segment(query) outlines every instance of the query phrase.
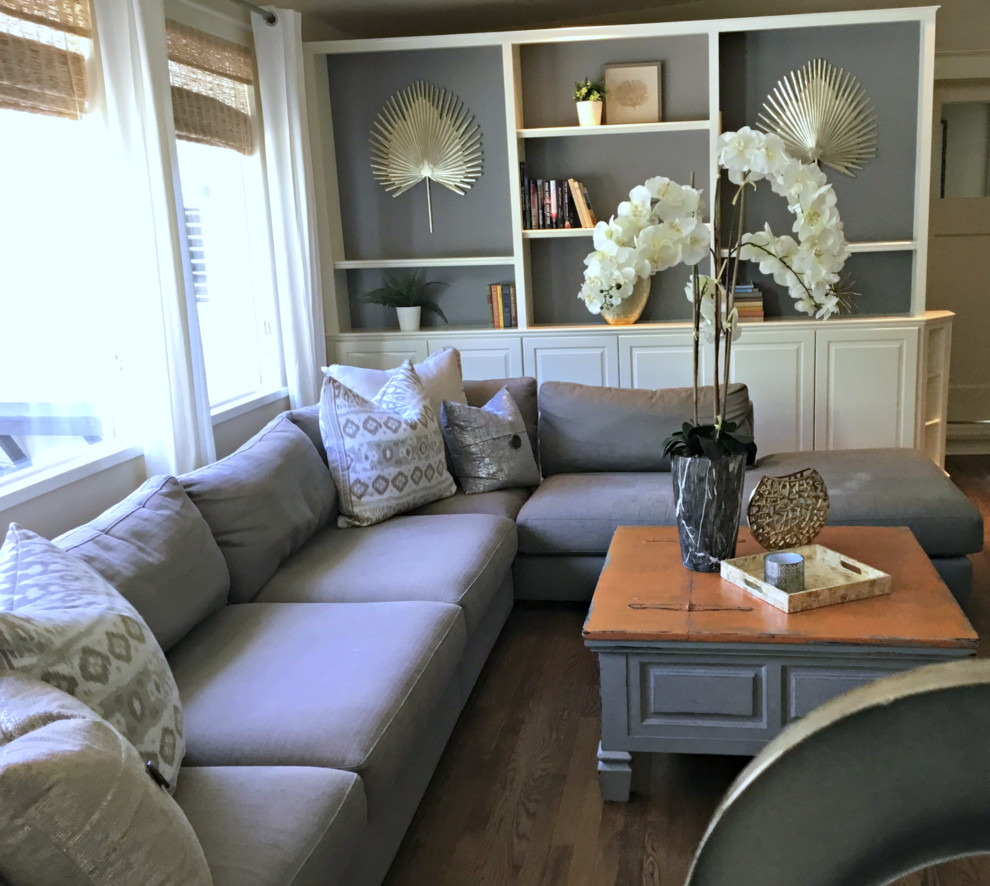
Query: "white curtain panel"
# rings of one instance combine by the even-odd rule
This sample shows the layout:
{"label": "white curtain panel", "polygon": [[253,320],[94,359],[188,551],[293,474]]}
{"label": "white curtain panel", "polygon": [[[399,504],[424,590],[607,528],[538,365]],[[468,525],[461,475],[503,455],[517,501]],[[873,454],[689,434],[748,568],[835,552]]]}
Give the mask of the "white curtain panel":
{"label": "white curtain panel", "polygon": [[112,255],[108,255],[108,285],[126,286],[129,306],[133,311],[121,350],[127,397],[120,434],[142,444],[149,473],[181,474],[214,460],[215,453],[210,409],[186,243],[179,230],[177,206],[181,205],[174,143],[163,0],[93,0],[104,77],[107,120],[116,156],[110,159],[121,189],[113,195],[118,222],[113,232]]}
{"label": "white curtain panel", "polygon": [[321,282],[316,240],[315,199],[312,186],[312,168],[305,95],[300,13],[277,8],[278,23],[269,26],[258,14],[252,17],[264,135],[280,319],[287,385],[293,409],[318,402],[322,377],[320,368],[326,361]]}

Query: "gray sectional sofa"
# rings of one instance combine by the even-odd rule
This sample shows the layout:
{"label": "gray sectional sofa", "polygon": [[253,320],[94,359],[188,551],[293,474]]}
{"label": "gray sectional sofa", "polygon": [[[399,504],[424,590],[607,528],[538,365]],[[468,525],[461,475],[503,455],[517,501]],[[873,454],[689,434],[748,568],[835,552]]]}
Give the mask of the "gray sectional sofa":
{"label": "gray sectional sofa", "polygon": [[[469,403],[481,406],[505,383],[522,411],[545,478],[539,487],[452,496],[366,529],[337,529],[334,488],[326,467],[315,407],[284,413],[231,456],[175,480],[150,481],[115,510],[55,541],[100,568],[128,520],[140,522],[128,535],[147,556],[140,567],[106,576],[142,613],[165,649],[183,700],[187,751],[175,796],[200,838],[217,886],[340,884],[359,886],[382,881],[454,726],[516,598],[589,599],[616,525],[673,523],[670,482],[659,454],[661,439],[687,416],[689,391],[622,391],[547,383],[538,396],[535,379],[465,382]],[[750,487],[762,472],[780,473],[811,465],[822,471],[832,496],[831,522],[859,525],[909,525],[960,596],[968,585],[965,554],[982,549],[981,515],[936,467],[916,453],[899,450],[775,455],[750,470]],[[732,393],[734,416],[749,423],[753,415],[744,386]],[[159,508],[162,490],[170,490],[169,507]]]}

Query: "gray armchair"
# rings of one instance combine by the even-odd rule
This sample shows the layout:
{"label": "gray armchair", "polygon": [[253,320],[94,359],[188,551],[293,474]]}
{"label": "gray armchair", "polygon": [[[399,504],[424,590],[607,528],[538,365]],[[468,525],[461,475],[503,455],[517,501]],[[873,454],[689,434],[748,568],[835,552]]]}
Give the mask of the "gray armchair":
{"label": "gray armchair", "polygon": [[738,777],[718,807],[697,851],[685,886],[878,886],[926,865],[956,857],[990,851],[990,660],[977,659],[919,668],[851,691],[816,709],[769,744]]}

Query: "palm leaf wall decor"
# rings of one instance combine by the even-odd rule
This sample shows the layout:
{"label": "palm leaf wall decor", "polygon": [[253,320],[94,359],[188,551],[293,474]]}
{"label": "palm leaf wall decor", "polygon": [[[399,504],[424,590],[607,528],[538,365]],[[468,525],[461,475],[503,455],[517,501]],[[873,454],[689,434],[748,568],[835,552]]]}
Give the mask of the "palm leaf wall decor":
{"label": "palm leaf wall decor", "polygon": [[430,182],[435,182],[462,196],[483,173],[482,135],[480,125],[457,96],[426,81],[418,81],[392,95],[381,109],[370,132],[371,166],[375,179],[396,198],[425,179],[430,230],[434,231]]}

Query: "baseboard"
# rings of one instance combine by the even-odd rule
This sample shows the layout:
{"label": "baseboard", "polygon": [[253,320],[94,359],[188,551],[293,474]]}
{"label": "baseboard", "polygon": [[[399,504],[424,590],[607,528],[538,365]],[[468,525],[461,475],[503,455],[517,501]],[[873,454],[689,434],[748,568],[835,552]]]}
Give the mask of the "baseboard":
{"label": "baseboard", "polygon": [[946,455],[981,455],[990,454],[990,422],[948,422],[946,429]]}

